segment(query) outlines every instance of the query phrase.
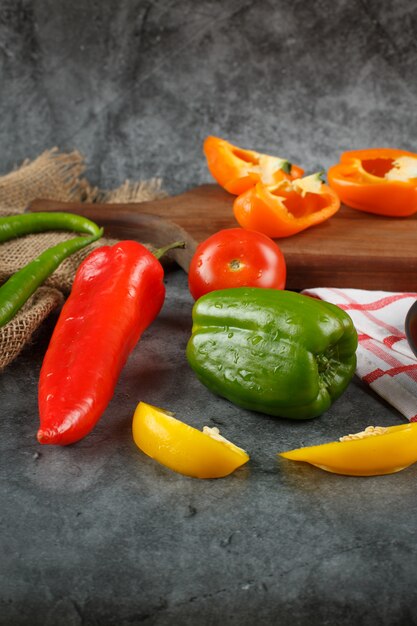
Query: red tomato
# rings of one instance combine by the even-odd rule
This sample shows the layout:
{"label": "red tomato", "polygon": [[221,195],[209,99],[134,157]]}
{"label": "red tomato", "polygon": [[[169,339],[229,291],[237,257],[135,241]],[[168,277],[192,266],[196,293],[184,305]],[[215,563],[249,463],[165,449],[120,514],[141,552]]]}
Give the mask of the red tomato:
{"label": "red tomato", "polygon": [[190,264],[188,280],[190,292],[194,299],[214,290],[246,286],[266,288],[284,289],[286,278],[286,265],[284,256],[275,242],[267,236],[255,231],[239,228],[232,228],[219,231],[198,245]]}

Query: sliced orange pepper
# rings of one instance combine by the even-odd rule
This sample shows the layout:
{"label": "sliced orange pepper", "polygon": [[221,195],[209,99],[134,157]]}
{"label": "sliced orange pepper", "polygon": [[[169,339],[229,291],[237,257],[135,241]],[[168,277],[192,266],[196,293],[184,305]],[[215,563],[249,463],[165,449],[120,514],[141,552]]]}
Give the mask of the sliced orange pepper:
{"label": "sliced orange pepper", "polygon": [[371,426],[359,433],[343,437],[337,442],[291,450],[279,454],[284,458],[296,461],[303,461],[329,472],[355,476],[369,476],[391,474],[402,470],[417,461],[417,422],[388,427],[375,427]]}
{"label": "sliced orange pepper", "polygon": [[245,451],[222,437],[217,428],[204,427],[203,431],[199,431],[175,418],[165,410],[140,402],[137,407],[134,415],[132,427],[134,441],[143,452],[163,465],[179,473],[196,478],[217,478],[226,476],[248,461],[249,457]]}
{"label": "sliced orange pepper", "polygon": [[235,217],[241,227],[261,232],[272,238],[288,237],[328,219],[337,212],[340,207],[340,201],[336,193],[319,179],[319,173],[293,181],[282,181],[274,186],[266,186],[260,183],[239,196],[235,201],[233,208]]}
{"label": "sliced orange pepper", "polygon": [[305,171],[298,166],[292,164],[286,159],[267,155],[251,150],[242,149],[218,137],[208,136],[204,143],[204,151],[210,173],[221,186],[232,194],[239,195],[259,182],[270,185],[275,184],[281,180],[286,179],[292,180],[301,177]]}
{"label": "sliced orange pepper", "polygon": [[366,212],[392,217],[405,217],[417,213],[417,154],[401,150],[384,148],[362,150],[345,152],[341,155],[339,164],[332,166],[328,171],[329,184],[337,193],[343,203],[352,208]]}

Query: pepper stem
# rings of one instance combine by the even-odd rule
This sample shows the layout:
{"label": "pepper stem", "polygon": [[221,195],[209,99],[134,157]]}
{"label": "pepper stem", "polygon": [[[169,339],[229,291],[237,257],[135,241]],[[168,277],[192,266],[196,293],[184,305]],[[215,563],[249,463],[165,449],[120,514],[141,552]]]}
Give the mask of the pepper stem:
{"label": "pepper stem", "polygon": [[186,245],[184,241],[177,241],[175,242],[167,245],[163,247],[159,248],[154,251],[153,250],[153,255],[158,259],[159,259],[165,254],[172,249],[185,248]]}

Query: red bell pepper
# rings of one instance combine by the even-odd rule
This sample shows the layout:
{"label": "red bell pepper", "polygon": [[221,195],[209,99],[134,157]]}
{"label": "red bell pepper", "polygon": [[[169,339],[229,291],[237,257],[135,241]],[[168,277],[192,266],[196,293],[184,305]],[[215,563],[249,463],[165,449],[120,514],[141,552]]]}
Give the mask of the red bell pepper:
{"label": "red bell pepper", "polygon": [[40,428],[37,435],[39,443],[65,445],[73,443],[86,436],[93,428],[108,405],[124,364],[143,332],[157,316],[164,302],[165,293],[163,268],[157,257],[174,244],[154,255],[142,245],[134,241],[123,241],[112,246],[103,246],[91,253],[79,266],[71,292],[62,310],[53,333],[41,368],[39,384],[39,400]]}

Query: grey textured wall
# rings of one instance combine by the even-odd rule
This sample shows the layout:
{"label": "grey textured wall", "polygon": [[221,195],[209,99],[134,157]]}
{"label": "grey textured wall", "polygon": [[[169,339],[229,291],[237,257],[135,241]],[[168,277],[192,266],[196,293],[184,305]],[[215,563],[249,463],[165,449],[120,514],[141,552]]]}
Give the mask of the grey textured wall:
{"label": "grey textured wall", "polygon": [[166,188],[173,193],[209,179],[202,153],[202,141],[207,134],[218,134],[246,147],[253,147],[303,162],[308,170],[329,166],[343,149],[384,145],[416,150],[416,118],[417,6],[416,0],[321,0],[315,1],[193,0],[5,0],[0,2],[0,172],[6,172],[23,159],[55,145],[66,151],[76,147],[87,156],[91,181],[107,188],[129,179],[163,176]]}

